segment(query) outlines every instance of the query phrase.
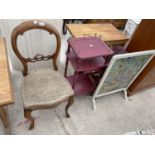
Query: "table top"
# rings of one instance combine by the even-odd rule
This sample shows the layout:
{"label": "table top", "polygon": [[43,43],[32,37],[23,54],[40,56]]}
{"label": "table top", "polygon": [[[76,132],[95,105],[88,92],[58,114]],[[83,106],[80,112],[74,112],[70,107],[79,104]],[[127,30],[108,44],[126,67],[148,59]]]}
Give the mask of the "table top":
{"label": "table top", "polygon": [[112,55],[113,53],[112,49],[108,47],[109,46],[100,39],[101,38],[95,37],[83,37],[73,38],[75,37],[68,39],[68,42],[71,47],[76,54],[78,58],[83,59],[96,58],[94,57],[107,56]]}
{"label": "table top", "polygon": [[12,85],[11,83],[10,72],[7,56],[6,49],[6,45],[5,40],[4,38],[0,38],[0,106],[3,106],[13,103]]}
{"label": "table top", "polygon": [[95,35],[95,34],[99,36],[101,35],[101,39],[106,42],[122,41],[126,42],[128,40],[127,36],[126,36],[122,33],[116,28],[111,24],[67,24],[67,28],[71,34],[72,36],[76,37],[80,37],[86,35]]}

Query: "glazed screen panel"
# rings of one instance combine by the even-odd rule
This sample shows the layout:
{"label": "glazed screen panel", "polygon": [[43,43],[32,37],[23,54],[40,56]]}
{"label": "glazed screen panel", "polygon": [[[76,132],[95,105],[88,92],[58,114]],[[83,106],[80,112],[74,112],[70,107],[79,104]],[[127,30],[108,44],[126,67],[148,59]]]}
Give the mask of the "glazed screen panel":
{"label": "glazed screen panel", "polygon": [[140,55],[132,57],[116,58],[104,81],[101,81],[101,86],[97,94],[98,95],[103,94],[117,90],[123,89],[128,87],[131,82],[144,66],[152,56],[152,54],[148,54],[150,55]]}

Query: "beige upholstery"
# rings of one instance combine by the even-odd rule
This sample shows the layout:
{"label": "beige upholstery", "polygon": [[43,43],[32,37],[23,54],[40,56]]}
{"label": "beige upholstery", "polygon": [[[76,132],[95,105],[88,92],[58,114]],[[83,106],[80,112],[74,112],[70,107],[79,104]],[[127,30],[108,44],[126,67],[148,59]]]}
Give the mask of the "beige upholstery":
{"label": "beige upholstery", "polygon": [[26,76],[25,75],[24,80],[22,86],[22,92],[24,103],[24,108],[27,109],[35,109],[36,107],[45,108],[43,107],[53,106],[58,103],[64,101],[68,99],[69,97],[74,95],[74,93],[69,83],[68,82],[59,71],[54,71],[51,69],[44,69],[40,70],[31,72]]}

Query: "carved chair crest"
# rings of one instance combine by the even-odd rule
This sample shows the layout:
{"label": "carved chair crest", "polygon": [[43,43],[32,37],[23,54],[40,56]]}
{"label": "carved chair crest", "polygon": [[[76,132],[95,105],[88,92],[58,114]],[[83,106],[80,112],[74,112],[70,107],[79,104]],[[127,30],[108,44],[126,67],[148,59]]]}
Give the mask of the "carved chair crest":
{"label": "carved chair crest", "polygon": [[[23,75],[26,76],[28,72],[28,62],[33,63],[37,61],[39,61],[53,59],[53,65],[55,70],[58,70],[58,67],[56,63],[57,58],[60,50],[61,42],[60,36],[58,32],[53,26],[48,23],[41,21],[27,21],[22,23],[15,28],[12,33],[11,38],[12,47],[16,55],[19,59],[23,65],[24,69],[23,70]],[[32,58],[24,58],[20,52],[17,46],[17,40],[19,35],[23,35],[26,31],[32,30],[35,29],[39,29],[47,31],[51,34],[55,35],[56,39],[56,43],[57,43],[55,52],[51,55],[43,56],[45,55],[39,54],[36,55]]]}

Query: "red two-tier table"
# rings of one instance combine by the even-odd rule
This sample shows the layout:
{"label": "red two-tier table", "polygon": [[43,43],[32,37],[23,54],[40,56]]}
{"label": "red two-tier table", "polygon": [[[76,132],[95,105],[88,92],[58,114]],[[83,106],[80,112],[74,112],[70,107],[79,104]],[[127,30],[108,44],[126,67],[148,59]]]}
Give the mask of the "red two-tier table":
{"label": "red two-tier table", "polygon": [[[108,60],[109,56],[113,55],[113,51],[108,47],[106,43],[103,42],[100,38],[96,37],[83,37],[79,38],[70,38],[68,41],[68,48],[66,54],[66,58],[65,71],[64,75],[68,80],[75,92],[75,95],[81,95],[91,93],[94,91],[97,85],[100,71],[101,72],[103,72],[108,64]],[[67,76],[68,61],[71,64],[74,70],[74,75],[71,76]],[[94,81],[94,79],[92,75],[98,75],[96,79]]]}

